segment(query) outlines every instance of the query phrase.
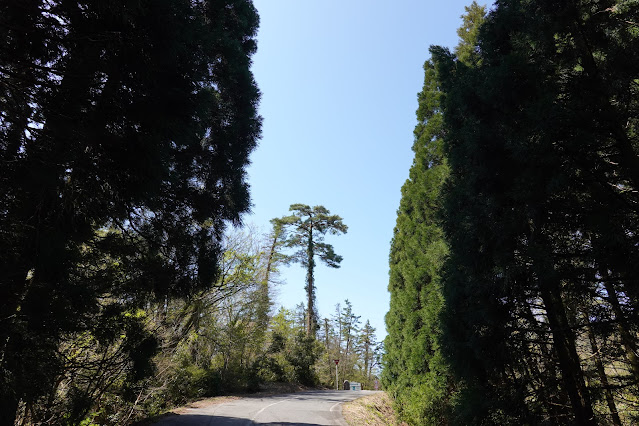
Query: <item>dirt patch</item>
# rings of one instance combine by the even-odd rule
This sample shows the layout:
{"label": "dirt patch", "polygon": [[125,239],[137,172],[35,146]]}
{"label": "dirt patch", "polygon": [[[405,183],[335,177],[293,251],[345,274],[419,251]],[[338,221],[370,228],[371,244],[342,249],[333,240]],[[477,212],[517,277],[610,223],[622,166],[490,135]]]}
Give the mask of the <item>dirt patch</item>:
{"label": "dirt patch", "polygon": [[214,397],[198,400],[188,404],[188,405],[173,409],[171,412],[173,414],[185,414],[189,408],[203,408],[228,402],[235,400],[240,399],[240,396],[217,396],[219,397]]}
{"label": "dirt patch", "polygon": [[407,424],[399,421],[395,412],[392,407],[392,401],[388,395],[384,392],[379,392],[344,404],[342,408],[342,414],[349,426],[361,426],[365,425],[372,426],[383,426],[387,425],[396,426],[407,426]]}

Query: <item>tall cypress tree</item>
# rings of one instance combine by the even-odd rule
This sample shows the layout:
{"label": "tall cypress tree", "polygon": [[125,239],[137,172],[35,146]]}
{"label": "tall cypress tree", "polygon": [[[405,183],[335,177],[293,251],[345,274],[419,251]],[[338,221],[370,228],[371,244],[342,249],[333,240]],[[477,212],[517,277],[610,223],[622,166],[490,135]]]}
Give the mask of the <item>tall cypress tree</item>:
{"label": "tall cypress tree", "polygon": [[0,424],[12,424],[19,401],[29,403],[50,390],[64,365],[57,349],[64,336],[89,330],[106,341],[126,333],[133,364],[145,364],[138,354],[152,355],[149,337],[131,332],[144,327],[127,325],[125,312],[158,297],[181,295],[211,285],[216,276],[219,241],[227,221],[237,222],[250,205],[244,169],[261,130],[256,108],[259,94],[249,69],[258,20],[253,4],[247,0],[189,2],[182,0],[105,1],[2,1],[0,21],[0,164],[0,261],[3,271],[0,286]]}
{"label": "tall cypress tree", "polygon": [[420,123],[416,126],[414,146],[415,156],[409,179],[402,188],[402,195],[391,248],[389,289],[391,296],[390,310],[386,316],[388,335],[385,341],[386,352],[383,374],[384,383],[391,391],[401,410],[402,417],[415,424],[426,421],[434,423],[444,416],[449,397],[447,382],[448,375],[437,345],[438,315],[442,302],[439,290],[440,271],[447,249],[437,218],[439,207],[439,190],[449,170],[442,152],[441,129],[441,113],[436,112],[439,106],[439,95],[437,74],[431,62],[427,61],[424,66],[425,72],[424,90],[419,95],[420,106],[417,113]]}
{"label": "tall cypress tree", "polygon": [[[454,398],[458,387],[449,371],[439,345],[441,334],[440,312],[442,308],[441,272],[448,249],[440,222],[441,210],[441,189],[449,173],[448,164],[443,149],[442,97],[440,77],[433,61],[428,60],[424,66],[425,76],[423,89],[418,96],[417,125],[414,132],[415,138],[413,149],[415,156],[408,179],[402,188],[402,195],[391,247],[389,289],[391,296],[390,309],[386,317],[388,335],[385,341],[386,354],[383,375],[385,385],[391,390],[403,417],[412,424],[436,424],[449,421]],[[476,35],[486,10],[473,2],[463,17],[463,25],[458,31],[460,42],[456,50],[460,60],[470,65],[476,61],[474,50]]]}

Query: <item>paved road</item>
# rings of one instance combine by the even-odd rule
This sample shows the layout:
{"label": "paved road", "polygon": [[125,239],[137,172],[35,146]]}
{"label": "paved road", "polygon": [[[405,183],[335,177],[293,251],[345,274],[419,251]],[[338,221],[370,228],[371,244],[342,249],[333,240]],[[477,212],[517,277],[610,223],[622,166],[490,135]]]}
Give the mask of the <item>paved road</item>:
{"label": "paved road", "polygon": [[300,425],[347,425],[341,414],[341,404],[375,392],[375,391],[312,391],[258,398],[244,398],[204,408],[190,408],[184,414],[167,417],[154,425],[159,426],[211,426],[215,425],[238,426],[265,425],[283,425],[287,426]]}

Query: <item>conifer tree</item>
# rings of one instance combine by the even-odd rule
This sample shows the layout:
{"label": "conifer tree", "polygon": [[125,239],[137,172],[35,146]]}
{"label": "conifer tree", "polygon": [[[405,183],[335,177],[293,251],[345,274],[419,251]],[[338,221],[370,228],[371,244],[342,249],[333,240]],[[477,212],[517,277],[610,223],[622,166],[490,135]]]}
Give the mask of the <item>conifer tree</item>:
{"label": "conifer tree", "polygon": [[331,215],[329,210],[322,206],[311,207],[303,204],[292,204],[289,210],[293,213],[280,219],[276,223],[282,223],[291,231],[287,240],[287,246],[300,249],[292,255],[292,261],[300,263],[307,270],[305,290],[307,294],[306,317],[306,330],[307,336],[315,336],[318,325],[318,317],[316,307],[315,285],[314,278],[315,259],[316,255],[323,263],[332,268],[339,268],[342,257],[334,252],[333,246],[324,242],[324,237],[326,233],[334,235],[347,232],[348,227],[342,222],[342,218],[337,215]]}
{"label": "conifer tree", "polygon": [[278,274],[279,270],[279,266],[289,263],[289,256],[285,255],[282,251],[286,243],[286,235],[283,223],[278,219],[271,219],[272,229],[268,235],[264,255],[266,264],[263,277],[260,284],[260,291],[257,293],[258,297],[256,301],[257,307],[257,327],[261,330],[259,335],[255,339],[261,342],[266,335],[270,316],[269,315],[272,306],[271,295],[271,283]]}
{"label": "conifer tree", "polygon": [[[449,173],[447,161],[443,151],[442,102],[439,75],[434,63],[428,60],[424,66],[425,75],[424,88],[418,97],[419,105],[417,112],[418,123],[414,131],[415,137],[413,148],[415,155],[409,178],[404,185],[391,249],[389,290],[391,294],[391,306],[386,318],[389,333],[385,341],[386,353],[385,357],[384,382],[394,395],[403,418],[412,423],[436,424],[449,419],[456,387],[439,347],[441,327],[439,317],[442,306],[441,285],[441,271],[448,249],[441,226],[441,188]],[[475,38],[486,11],[474,2],[463,17],[464,25],[459,31],[460,43],[457,49],[461,61],[472,63],[477,56],[474,52]]]}
{"label": "conifer tree", "polygon": [[357,350],[358,338],[360,330],[361,316],[355,315],[353,309],[352,304],[347,298],[344,303],[343,309],[340,309],[340,314],[336,319],[340,332],[340,342],[341,346],[340,351],[340,361],[339,368],[343,377],[353,377],[356,363],[358,356]]}
{"label": "conifer tree", "polygon": [[401,416],[411,423],[426,421],[434,422],[445,414],[440,409],[447,404],[447,372],[438,354],[437,343],[437,317],[441,304],[439,289],[440,271],[447,249],[437,217],[439,206],[439,192],[448,171],[441,144],[441,113],[437,113],[440,97],[436,72],[431,62],[427,61],[424,67],[425,75],[424,90],[420,93],[418,115],[419,123],[416,128],[414,146],[415,156],[409,179],[402,188],[402,197],[391,248],[389,289],[391,296],[390,309],[386,317],[388,335],[385,341],[386,349],[384,375],[384,384],[389,388],[401,409]]}
{"label": "conifer tree", "polygon": [[[452,171],[445,187],[444,227],[451,252],[444,277],[444,349],[456,374],[467,382],[458,413],[462,422],[513,424],[566,423],[591,424],[618,419],[610,384],[611,378],[621,387],[637,388],[634,370],[636,339],[626,332],[638,326],[629,316],[637,310],[633,284],[637,280],[636,239],[637,231],[635,163],[638,157],[636,129],[636,80],[639,75],[636,28],[637,9],[624,2],[601,2],[499,1],[481,29],[477,49],[481,62],[470,68],[444,49],[432,51],[446,100],[443,104],[446,154]],[[594,348],[612,339],[620,342],[626,356],[605,353],[609,363],[626,366],[628,373],[619,377],[607,377]],[[598,405],[609,407],[610,413],[597,411]],[[617,296],[622,293],[629,295],[620,305]],[[610,329],[611,320],[620,326]]]}
{"label": "conifer tree", "polygon": [[372,372],[375,362],[374,355],[375,357],[375,351],[378,346],[375,336],[376,329],[371,325],[369,320],[367,320],[364,326],[361,330],[359,346],[360,346],[360,355],[363,359],[364,375],[370,385],[372,379]]}
{"label": "conifer tree", "polygon": [[[157,298],[185,295],[215,282],[220,239],[227,222],[237,222],[250,205],[244,169],[261,130],[256,110],[259,94],[250,70],[250,58],[256,48],[257,13],[250,0],[207,1],[145,0],[134,2],[105,0],[89,1],[3,1],[0,17],[0,223],[0,262],[3,271],[0,284],[0,424],[12,425],[19,402],[28,405],[53,388],[65,365],[58,348],[64,337],[90,331],[106,343],[126,334],[125,350],[131,357],[131,380],[149,373],[147,358],[154,353],[154,344],[142,323],[133,324],[135,316],[125,314]],[[69,423],[79,422],[75,408],[69,410]]]}

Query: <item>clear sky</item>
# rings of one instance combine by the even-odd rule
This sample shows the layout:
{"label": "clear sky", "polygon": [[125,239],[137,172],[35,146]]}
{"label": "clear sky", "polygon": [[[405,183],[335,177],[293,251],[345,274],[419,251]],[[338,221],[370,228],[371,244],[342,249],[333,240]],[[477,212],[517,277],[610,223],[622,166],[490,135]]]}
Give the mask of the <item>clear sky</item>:
{"label": "clear sky", "polygon": [[[343,218],[349,229],[347,234],[325,238],[344,259],[340,269],[331,269],[318,262],[315,273],[319,314],[323,318],[332,315],[336,303],[349,299],[363,323],[369,318],[380,339],[386,335],[384,317],[389,308],[388,277],[388,257],[402,186],[407,178],[413,155],[411,149],[416,121],[417,95],[423,84],[423,65],[432,44],[454,47],[457,43],[456,29],[460,26],[467,0],[254,0],[260,16],[257,51],[252,69],[262,94],[260,112],[263,118],[263,138],[253,155],[249,173],[254,213],[244,217],[244,222],[268,231],[270,219],[288,214],[290,204],[322,205]],[[304,285],[305,273],[299,264],[283,269],[276,304],[291,308],[305,300]]]}

